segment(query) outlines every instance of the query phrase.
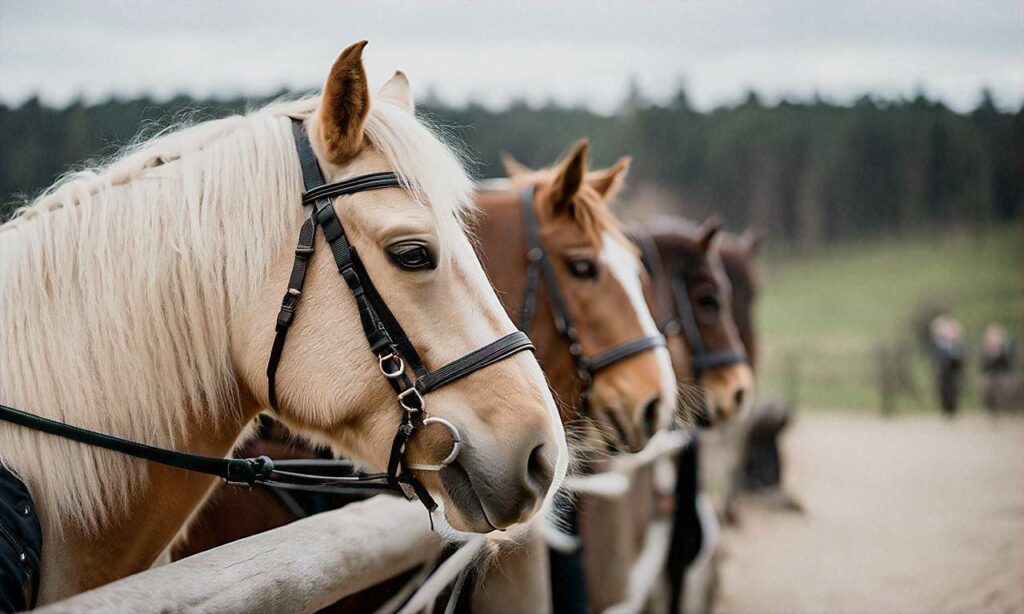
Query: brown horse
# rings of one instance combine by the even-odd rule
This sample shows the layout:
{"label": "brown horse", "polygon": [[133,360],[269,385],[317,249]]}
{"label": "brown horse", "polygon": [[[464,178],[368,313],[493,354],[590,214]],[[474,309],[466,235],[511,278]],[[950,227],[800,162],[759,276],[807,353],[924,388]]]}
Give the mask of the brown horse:
{"label": "brown horse", "polygon": [[[609,207],[628,170],[628,159],[602,173],[586,175],[587,144],[580,141],[562,161],[545,171],[516,174],[508,188],[478,190],[476,200],[481,212],[474,228],[483,264],[507,311],[520,326],[528,261],[521,199],[524,187],[532,187],[532,205],[543,244],[557,277],[554,281],[567,304],[584,356],[590,356],[642,336],[658,333],[644,298],[644,274],[637,251],[622,233]],[[675,383],[667,350],[657,347],[628,357],[595,373],[586,417],[577,414],[582,389],[568,340],[556,329],[547,294],[542,288],[530,331],[541,363],[560,402],[563,420],[578,427],[576,439],[601,448],[638,450],[654,432],[668,424],[675,401]],[[264,531],[299,517],[291,496],[264,491],[246,492],[223,486],[192,525],[189,540],[176,547],[174,558],[181,558],[247,534]],[[363,608],[376,601],[364,593],[337,604],[340,612]],[[272,441],[255,441],[239,453],[254,455],[282,444]]]}
{"label": "brown horse", "polygon": [[[593,356],[634,339],[659,334],[644,297],[645,277],[636,249],[622,231],[608,207],[628,171],[629,159],[624,159],[610,169],[585,176],[587,144],[581,140],[564,160],[549,170],[532,171],[506,158],[510,188],[478,191],[476,200],[486,217],[475,230],[483,249],[481,260],[512,318],[522,313],[527,280],[523,267],[527,249],[520,198],[525,188],[533,187],[533,207],[540,225],[540,238],[554,271],[554,280],[576,329],[583,356]],[[591,445],[599,439],[616,448],[637,452],[651,435],[668,425],[675,405],[675,385],[668,352],[660,348],[639,353],[613,364],[595,374],[592,393],[587,403],[587,417],[576,414],[581,405],[581,382],[572,353],[572,343],[558,330],[550,311],[552,298],[541,283],[531,336],[538,348],[538,357],[560,402],[564,421],[578,424],[577,434],[585,436]]]}

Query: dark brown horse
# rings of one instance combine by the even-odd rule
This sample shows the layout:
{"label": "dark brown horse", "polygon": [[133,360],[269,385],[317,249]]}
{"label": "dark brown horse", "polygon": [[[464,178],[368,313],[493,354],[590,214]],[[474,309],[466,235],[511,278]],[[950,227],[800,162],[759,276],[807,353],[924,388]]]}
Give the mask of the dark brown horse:
{"label": "dark brown horse", "polygon": [[[682,219],[660,219],[655,230],[634,232],[641,244],[647,244],[647,258],[654,280],[653,308],[667,336],[677,378],[681,382],[691,382],[703,389],[702,401],[712,420],[730,420],[742,414],[752,401],[754,380],[752,370],[746,358],[747,352],[734,317],[733,288],[718,239],[721,223],[713,217],[697,228]],[[728,258],[735,272],[749,272],[749,267],[740,262],[740,253],[730,249]],[[747,306],[753,295],[752,277],[740,277]],[[740,312],[748,330],[750,326],[749,308]],[[700,363],[702,357],[709,358],[704,365]],[[687,319],[696,326],[687,326]]]}
{"label": "dark brown horse", "polygon": [[[644,275],[639,257],[608,208],[627,171],[628,161],[597,175],[586,176],[587,144],[582,141],[553,169],[515,176],[508,188],[483,190],[476,195],[481,212],[476,229],[482,262],[514,322],[520,320],[527,264],[521,204],[522,188],[533,187],[532,205],[538,221],[543,245],[552,262],[558,286],[566,302],[585,356],[593,355],[632,339],[658,332],[642,296]],[[563,420],[577,428],[576,436],[600,447],[636,450],[658,429],[667,425],[675,405],[675,384],[667,350],[658,347],[629,357],[595,373],[586,416],[579,416],[580,384],[567,339],[556,330],[545,291],[541,289],[531,332],[539,359],[562,406]],[[190,538],[177,547],[173,555],[178,559],[227,541],[282,525],[304,512],[295,505],[297,497],[264,490],[250,492],[222,486],[190,528]],[[281,455],[283,441],[257,439],[238,452],[247,455]],[[361,594],[338,605],[342,611],[360,610],[380,602],[381,591],[373,595]],[[315,456],[312,450],[291,449],[286,456]]]}
{"label": "dark brown horse", "polygon": [[[666,218],[651,224],[652,230],[632,229],[631,234],[641,247],[652,276],[652,309],[668,339],[676,375],[686,390],[704,390],[696,399],[685,393],[681,402],[691,404],[683,411],[689,414],[703,408],[713,420],[727,420],[742,414],[752,398],[753,377],[734,317],[736,306],[744,311],[744,322],[750,323],[749,304],[735,304],[720,245],[720,223],[713,219],[698,227],[682,219]],[[623,600],[628,589],[629,571],[643,543],[646,528],[655,512],[648,474],[645,479],[638,476],[627,502],[594,498],[582,501],[581,517],[589,604],[597,611]],[[684,535],[675,535],[673,548],[684,555],[676,567],[677,576],[685,564],[687,544],[675,544],[678,540],[692,538],[692,523],[686,523]],[[698,344],[703,356],[718,356],[697,373],[693,370],[695,348]],[[730,250],[730,258],[737,269],[749,271],[749,266],[739,262],[741,250]],[[696,472],[695,464],[689,472],[679,468],[680,486],[686,491],[686,476]],[[629,527],[635,537],[609,539],[609,535],[621,535],[623,527]],[[696,330],[690,330],[680,322],[689,311]],[[744,285],[744,295],[752,298],[754,285]],[[692,510],[692,493],[680,493],[683,499],[689,498]],[[695,459],[695,451],[680,458]],[[744,281],[754,281],[751,274]]]}

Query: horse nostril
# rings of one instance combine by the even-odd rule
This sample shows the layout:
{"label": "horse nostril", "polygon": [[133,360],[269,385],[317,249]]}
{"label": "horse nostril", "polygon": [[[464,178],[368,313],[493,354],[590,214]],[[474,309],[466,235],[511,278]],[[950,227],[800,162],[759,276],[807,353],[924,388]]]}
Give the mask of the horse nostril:
{"label": "horse nostril", "polygon": [[643,424],[648,437],[652,437],[657,431],[659,424],[659,407],[661,403],[660,397],[655,397],[649,401],[645,407],[643,415]]}
{"label": "horse nostril", "polygon": [[736,391],[734,396],[735,408],[738,411],[743,405],[745,394],[745,389],[741,388]]}
{"label": "horse nostril", "polygon": [[528,458],[527,469],[527,478],[530,485],[536,490],[539,497],[545,496],[553,481],[554,473],[554,468],[549,460],[544,453],[543,448],[545,444],[538,444],[531,452]]}

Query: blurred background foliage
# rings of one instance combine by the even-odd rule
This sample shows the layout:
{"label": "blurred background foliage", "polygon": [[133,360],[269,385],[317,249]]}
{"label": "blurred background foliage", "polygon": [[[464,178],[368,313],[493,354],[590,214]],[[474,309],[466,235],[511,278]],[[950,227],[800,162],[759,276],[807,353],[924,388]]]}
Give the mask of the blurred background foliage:
{"label": "blurred background foliage", "polygon": [[[778,241],[811,246],[837,239],[953,223],[980,223],[1011,219],[1021,211],[1023,112],[1000,112],[986,93],[973,113],[960,114],[922,96],[902,101],[878,101],[866,96],[850,106],[838,106],[821,100],[765,106],[753,92],[740,104],[699,113],[691,108],[682,89],[666,104],[649,103],[633,85],[620,112],[612,116],[552,104],[537,109],[519,102],[497,111],[473,103],[461,108],[444,107],[429,95],[420,112],[464,143],[478,177],[502,176],[499,154],[505,150],[530,166],[550,165],[576,139],[589,136],[596,165],[609,164],[624,153],[635,157],[629,183],[637,206],[701,217],[717,211],[735,228],[754,224]],[[33,195],[56,180],[63,171],[111,154],[137,134],[141,125],[148,134],[183,118],[198,120],[241,112],[267,100],[198,101],[184,96],[165,101],[112,99],[94,104],[75,103],[63,109],[48,108],[33,98],[16,107],[0,106],[0,195],[6,216],[19,195]]]}
{"label": "blurred background foliage", "polygon": [[[550,104],[537,108],[518,101],[498,111],[475,103],[454,109],[428,95],[418,111],[462,144],[477,178],[503,176],[499,154],[506,151],[534,168],[553,163],[578,137],[590,138],[595,166],[609,165],[623,154],[635,158],[623,207],[626,216],[641,219],[648,213],[672,213],[698,219],[717,212],[734,231],[753,225],[768,236],[768,251],[761,260],[762,288],[758,319],[763,345],[762,390],[813,407],[877,407],[877,356],[883,348],[902,355],[900,408],[935,407],[932,376],[917,334],[925,318],[944,310],[963,320],[973,349],[986,323],[1006,325],[1019,340],[1024,334],[1024,252],[1021,239],[1024,109],[1008,112],[996,108],[987,92],[973,111],[961,114],[921,95],[910,100],[884,101],[866,96],[846,107],[821,100],[764,105],[753,92],[741,103],[704,112],[693,110],[682,88],[668,103],[653,104],[633,85],[620,111],[612,116]],[[116,99],[51,109],[33,98],[15,107],[0,105],[0,192],[3,218],[66,172],[112,155],[138,135],[151,135],[172,123],[216,118],[262,105],[270,99],[198,100],[183,96],[165,101]],[[976,368],[970,368],[966,400],[976,406]]]}

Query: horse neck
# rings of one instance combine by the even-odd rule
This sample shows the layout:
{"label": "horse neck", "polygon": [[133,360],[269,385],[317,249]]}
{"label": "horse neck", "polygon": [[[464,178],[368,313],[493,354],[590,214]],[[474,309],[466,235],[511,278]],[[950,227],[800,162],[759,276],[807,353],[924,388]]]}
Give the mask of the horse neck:
{"label": "horse neck", "polygon": [[[69,526],[59,535],[48,536],[43,552],[40,597],[40,604],[53,602],[149,568],[166,548],[183,535],[186,527],[219,482],[211,476],[184,471],[128,457],[128,461],[145,468],[146,480],[123,497],[120,509],[105,519],[97,529]],[[179,449],[197,454],[226,457],[248,431],[246,427],[256,415],[259,406],[248,400],[238,419],[231,421],[196,420],[186,434],[189,443]],[[44,526],[56,521],[45,508],[39,508],[39,515]]]}
{"label": "horse neck", "polygon": [[[526,257],[527,247],[518,190],[495,192],[477,192],[476,202],[482,214],[475,230],[483,264],[488,276],[509,316],[516,325],[521,327],[522,311],[526,288]],[[556,330],[547,297],[544,280],[539,285],[539,298],[528,333],[536,348],[536,354],[555,396],[563,423],[573,418],[580,399],[580,392],[574,365],[567,342]]]}

